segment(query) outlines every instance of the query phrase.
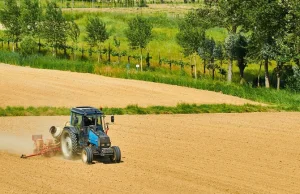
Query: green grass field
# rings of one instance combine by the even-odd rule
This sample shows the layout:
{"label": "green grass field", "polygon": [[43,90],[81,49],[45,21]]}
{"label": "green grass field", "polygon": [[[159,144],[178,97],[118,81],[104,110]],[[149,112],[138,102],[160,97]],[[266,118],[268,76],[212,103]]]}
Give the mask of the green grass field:
{"label": "green grass field", "polygon": [[[99,16],[107,25],[108,30],[110,34],[110,38],[103,44],[107,49],[109,44],[112,49],[116,50],[113,39],[116,36],[121,42],[120,51],[126,51],[131,55],[139,55],[139,51],[130,49],[128,42],[123,31],[127,28],[127,22],[138,14],[141,14],[150,20],[153,25],[152,39],[144,51],[144,56],[148,51],[152,58],[150,62],[152,67],[159,67],[159,57],[177,61],[181,60],[190,64],[194,63],[189,56],[183,56],[182,49],[176,41],[176,35],[178,32],[178,24],[188,10],[201,6],[201,4],[181,4],[182,9],[179,10],[181,14],[177,14],[173,13],[173,10],[177,10],[175,6],[171,9],[172,5],[167,5],[168,7],[158,5],[154,8],[131,8],[125,9],[121,8],[117,8],[101,11],[104,9],[97,9],[93,11],[94,9],[73,10],[69,9],[65,9],[64,14],[67,19],[74,18],[76,23],[80,26],[81,33],[79,47],[87,47],[87,45],[84,41],[86,36],[85,26],[88,17],[95,16]],[[207,31],[207,35],[214,38],[217,42],[221,42],[223,43],[227,35],[227,30],[220,28],[214,28]],[[245,79],[250,83],[255,76],[257,78],[259,66],[258,64],[248,64],[248,66],[245,70]],[[196,59],[197,70],[199,74],[203,74],[203,62],[198,55]],[[234,82],[239,82],[240,80],[238,71],[238,67],[234,64],[233,69],[234,74],[233,79]],[[222,80],[223,76],[216,71],[216,79]],[[223,63],[222,68],[227,69],[228,62],[226,59]],[[139,59],[131,60],[132,65],[140,63]],[[190,67],[186,65],[185,70],[186,74],[190,74]],[[127,62],[127,58],[123,56],[122,60],[124,67]],[[169,70],[169,64],[163,64],[162,67]],[[269,69],[271,73],[275,67],[275,65],[271,65]],[[206,75],[201,75],[210,77],[212,72],[207,71]],[[173,66],[172,69],[176,71],[181,68]],[[117,62],[117,57],[112,57],[113,62]],[[160,12],[156,12],[152,10],[159,10],[164,10]],[[96,60],[96,53],[94,56],[94,60]],[[215,62],[220,64],[220,61]]]}
{"label": "green grass field", "polygon": [[[169,64],[162,64],[162,67],[159,66],[159,56],[162,58],[179,61],[182,60],[187,63],[194,63],[190,57],[185,57],[182,53],[182,49],[176,41],[176,35],[178,32],[178,22],[183,18],[185,13],[202,5],[201,1],[194,4],[185,4],[175,1],[177,3],[171,4],[151,4],[146,8],[92,8],[74,9],[66,8],[62,11],[67,20],[74,20],[80,26],[81,33],[77,47],[85,49],[84,58],[89,58],[88,51],[89,47],[85,40],[86,38],[86,32],[85,27],[88,17],[98,16],[105,22],[110,35],[109,40],[105,41],[103,46],[106,48],[110,47],[116,51],[113,39],[115,37],[121,41],[120,50],[122,51],[126,51],[128,55],[139,55],[139,51],[130,49],[126,38],[124,32],[127,27],[127,22],[138,14],[141,14],[150,20],[153,26],[152,40],[144,51],[144,56],[149,52],[152,58],[150,61],[151,66],[156,70],[159,68],[169,69]],[[227,35],[227,30],[220,28],[215,28],[208,30],[207,35],[214,38],[217,42],[224,42]],[[248,82],[251,82],[254,77],[257,77],[259,65],[255,64],[249,64],[245,71],[245,77]],[[196,61],[197,69],[199,74],[203,74],[203,62],[199,56],[197,56]],[[235,82],[239,82],[238,68],[235,64],[233,68],[234,73],[233,80]],[[91,3],[88,1],[75,1],[75,5],[86,4]],[[184,67],[185,74],[190,74],[191,70],[189,66]],[[139,59],[131,59],[132,66],[139,63]],[[127,56],[122,57],[122,64],[125,66],[127,62]],[[56,1],[59,6],[72,1]],[[216,79],[222,80],[223,79],[222,75],[216,72]],[[75,51],[77,59],[81,58],[81,51]],[[227,59],[223,63],[222,68],[227,69]],[[113,64],[117,62],[117,57],[112,57],[112,62]],[[175,71],[181,68],[172,65],[172,70]],[[97,55],[95,52],[92,57],[95,62],[97,59]],[[45,6],[46,0],[41,0],[41,5]],[[52,55],[50,47],[48,50],[48,55]],[[72,46],[73,44],[71,40],[69,40],[68,45]],[[207,71],[207,76],[211,77],[211,72]],[[270,66],[270,73],[274,67],[275,66]],[[103,55],[104,61],[108,56]],[[2,6],[4,1],[0,1]],[[4,36],[1,31],[0,36]]]}

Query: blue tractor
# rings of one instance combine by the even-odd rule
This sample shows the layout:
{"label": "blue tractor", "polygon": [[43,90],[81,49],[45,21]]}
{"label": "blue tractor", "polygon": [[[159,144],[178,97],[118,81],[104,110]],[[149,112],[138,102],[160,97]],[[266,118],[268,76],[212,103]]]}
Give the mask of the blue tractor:
{"label": "blue tractor", "polygon": [[[107,135],[108,127],[109,123],[105,123],[105,116],[102,111],[92,107],[86,106],[81,107],[76,107],[71,109],[71,116],[69,124],[66,124],[62,130],[54,126],[50,128],[50,132],[55,139],[60,142],[61,146],[61,150],[63,155],[66,159],[71,159],[75,157],[81,153],[81,157],[83,162],[87,164],[91,164],[93,160],[93,156],[96,155],[110,158],[111,162],[118,163],[121,161],[121,152],[119,146],[111,146],[111,142],[109,136]],[[111,116],[111,123],[115,122],[114,121],[114,116]]]}

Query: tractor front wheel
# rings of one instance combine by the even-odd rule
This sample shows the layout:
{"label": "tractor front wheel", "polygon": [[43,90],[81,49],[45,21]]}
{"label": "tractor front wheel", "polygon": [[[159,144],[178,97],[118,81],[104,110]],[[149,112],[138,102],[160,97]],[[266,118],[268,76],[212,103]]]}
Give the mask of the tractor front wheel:
{"label": "tractor front wheel", "polygon": [[112,146],[112,148],[114,152],[115,153],[111,156],[110,157],[111,162],[118,163],[120,163],[121,159],[121,152],[119,147],[117,146]]}
{"label": "tractor front wheel", "polygon": [[85,147],[82,151],[82,156],[81,154],[82,160],[83,162],[87,164],[92,164],[93,158],[93,152],[91,148],[89,147]]}

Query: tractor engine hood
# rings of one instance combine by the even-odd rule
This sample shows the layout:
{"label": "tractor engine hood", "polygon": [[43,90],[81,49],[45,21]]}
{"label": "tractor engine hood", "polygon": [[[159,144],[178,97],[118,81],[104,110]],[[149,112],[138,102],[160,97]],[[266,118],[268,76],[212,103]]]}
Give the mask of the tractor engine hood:
{"label": "tractor engine hood", "polygon": [[103,147],[110,147],[110,143],[111,144],[109,136],[107,136],[104,132],[100,131],[97,131],[96,134],[97,134],[99,138],[98,142],[98,146]]}
{"label": "tractor engine hood", "polygon": [[101,130],[95,130],[92,128],[90,128],[89,133],[89,142],[98,147],[110,147],[111,145],[111,144],[109,136],[108,136]]}
{"label": "tractor engine hood", "polygon": [[100,138],[100,142],[103,143],[110,143],[110,139],[109,136],[102,132],[103,131],[99,131],[96,133]]}

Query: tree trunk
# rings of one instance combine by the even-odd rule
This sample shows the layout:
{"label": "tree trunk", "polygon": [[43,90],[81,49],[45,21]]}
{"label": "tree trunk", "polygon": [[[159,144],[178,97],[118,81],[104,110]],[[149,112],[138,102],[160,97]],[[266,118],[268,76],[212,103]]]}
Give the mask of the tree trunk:
{"label": "tree trunk", "polygon": [[58,52],[57,43],[55,45],[55,56],[57,56]]}
{"label": "tree trunk", "polygon": [[277,90],[280,90],[280,76],[278,72],[277,75]]}
{"label": "tree trunk", "polygon": [[246,68],[242,67],[238,70],[240,70],[240,78],[243,79],[244,77],[244,69]]}
{"label": "tree trunk", "polygon": [[73,59],[74,61],[76,57],[76,53],[75,53],[77,49],[77,41],[76,41],[72,49],[73,51]]}
{"label": "tree trunk", "polygon": [[239,69],[240,71],[240,84],[243,84],[244,78],[244,71],[245,67],[243,67]]}
{"label": "tree trunk", "polygon": [[261,61],[259,70],[258,75],[258,80],[257,78],[258,84],[257,82],[257,87],[260,87],[260,76],[262,64],[262,61]]}
{"label": "tree trunk", "polygon": [[297,66],[300,66],[300,59],[295,59],[295,64],[296,62]]}
{"label": "tree trunk", "polygon": [[64,55],[66,59],[67,57],[67,49],[65,45],[64,47]]}
{"label": "tree trunk", "polygon": [[121,61],[120,48],[118,46],[118,63],[122,62]]}
{"label": "tree trunk", "polygon": [[142,48],[140,49],[141,51],[141,71],[143,71],[143,59],[142,52]]}
{"label": "tree trunk", "polygon": [[55,56],[55,49],[53,44],[52,49],[52,55]]}
{"label": "tree trunk", "polygon": [[[300,45],[299,40],[299,36],[296,36],[296,38],[295,42],[297,43],[296,46],[296,53],[299,53],[299,43]],[[300,60],[298,57],[296,60],[295,58],[295,62],[299,68],[300,64]]]}
{"label": "tree trunk", "polygon": [[206,60],[204,60],[204,71],[203,72],[205,76],[206,73]]}
{"label": "tree trunk", "polygon": [[197,66],[196,62],[197,64],[196,60],[196,56],[194,52],[194,59],[195,71],[194,70],[195,75],[195,79],[197,79]]}
{"label": "tree trunk", "polygon": [[111,60],[111,55],[110,57],[111,53],[110,43],[109,42],[108,55],[108,62],[112,61]]}
{"label": "tree trunk", "polygon": [[244,63],[244,59],[239,59],[238,62],[239,71],[240,77],[240,84],[242,84],[244,80],[244,72],[246,65]]}
{"label": "tree trunk", "polygon": [[211,64],[213,65],[212,74],[212,78],[214,81],[214,78],[215,74],[214,76],[215,72],[214,59],[213,57],[211,60]]}
{"label": "tree trunk", "polygon": [[84,48],[82,46],[81,53],[81,59],[83,59],[84,55]]}
{"label": "tree trunk", "polygon": [[232,59],[229,59],[228,72],[227,80],[228,82],[232,82],[232,63],[233,63]]}
{"label": "tree trunk", "polygon": [[101,46],[99,45],[98,49],[99,53],[98,58],[98,63],[100,63],[101,58],[102,60],[101,51]]}
{"label": "tree trunk", "polygon": [[93,50],[92,52],[92,47],[90,46],[88,53],[89,51],[89,60],[92,60]]}
{"label": "tree trunk", "polygon": [[172,69],[172,63],[170,61],[169,66],[171,72]]}
{"label": "tree trunk", "polygon": [[163,65],[162,64],[160,53],[159,51],[159,58],[158,56],[159,60],[159,66]]}
{"label": "tree trunk", "polygon": [[194,65],[191,65],[191,72],[192,78],[196,77],[194,75]]}
{"label": "tree trunk", "polygon": [[268,88],[270,87],[269,80],[269,78],[268,65],[269,61],[267,57],[265,60],[264,66],[265,74],[265,87]]}
{"label": "tree trunk", "polygon": [[237,30],[237,26],[235,25],[233,25],[232,28],[232,33],[235,34],[236,34]]}
{"label": "tree trunk", "polygon": [[148,70],[150,67],[150,56],[149,52],[147,52],[146,63]]}
{"label": "tree trunk", "polygon": [[38,50],[39,54],[41,51],[41,41],[39,37]]}

